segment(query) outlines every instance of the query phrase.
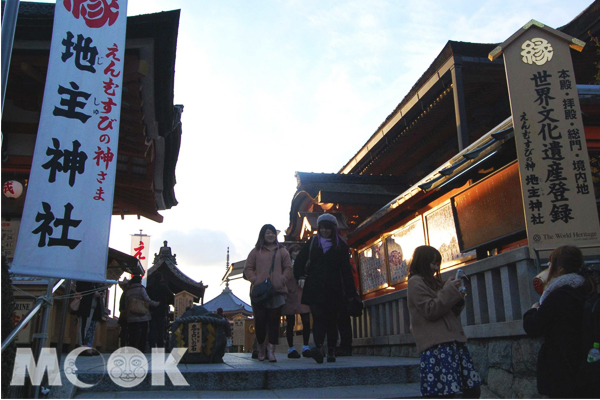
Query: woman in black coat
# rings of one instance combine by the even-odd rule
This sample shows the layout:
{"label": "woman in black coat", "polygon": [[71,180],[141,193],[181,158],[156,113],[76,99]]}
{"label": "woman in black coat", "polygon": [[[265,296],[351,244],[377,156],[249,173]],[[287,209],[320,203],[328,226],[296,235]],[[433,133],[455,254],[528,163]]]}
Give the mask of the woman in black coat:
{"label": "woman in black coat", "polygon": [[[78,343],[81,346],[86,346],[93,349],[93,344],[97,322],[101,320],[104,313],[105,306],[104,301],[105,291],[105,287],[98,283],[81,281],[77,281],[76,286],[76,291],[82,295],[79,308],[75,314],[79,316]],[[100,354],[94,350],[87,350],[81,355],[88,356]]]}
{"label": "woman in black coat", "polygon": [[337,220],[332,214],[323,214],[317,219],[318,235],[305,244],[294,263],[294,274],[303,290],[301,302],[310,306],[313,317],[313,335],[316,348],[311,349],[311,355],[318,363],[322,363],[324,358],[323,344],[326,334],[328,343],[327,362],[335,362],[335,348],[337,341],[337,320],[341,312],[345,310],[350,299],[357,296],[349,256],[349,248],[338,232]]}
{"label": "woman in black coat", "polygon": [[583,306],[586,296],[593,290],[590,282],[582,277],[578,272],[583,265],[583,256],[580,250],[574,246],[563,246],[554,250],[550,256],[548,282],[540,299],[539,303],[535,303],[524,315],[523,320],[525,333],[533,337],[543,336],[544,340],[538,356],[537,369],[537,384],[538,392],[551,398],[578,398],[587,397],[578,383],[578,372],[588,350],[584,348],[582,339],[583,333]]}

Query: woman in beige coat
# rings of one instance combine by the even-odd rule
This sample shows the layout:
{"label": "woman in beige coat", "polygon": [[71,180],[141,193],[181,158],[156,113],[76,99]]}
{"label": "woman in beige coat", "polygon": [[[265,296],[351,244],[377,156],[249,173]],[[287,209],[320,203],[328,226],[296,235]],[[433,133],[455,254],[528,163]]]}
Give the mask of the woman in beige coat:
{"label": "woman in beige coat", "polygon": [[411,331],[416,341],[417,348],[421,353],[421,394],[425,397],[452,396],[456,393],[463,392],[463,398],[479,398],[481,381],[466,345],[467,339],[462,327],[459,316],[464,308],[464,299],[459,289],[462,281],[451,278],[443,283],[440,273],[441,255],[438,250],[430,246],[420,246],[415,249],[409,269],[408,292],[407,296]]}
{"label": "woman in beige coat", "polygon": [[[143,353],[145,352],[148,334],[149,322],[151,319],[151,315],[149,309],[144,315],[128,313],[127,308],[125,308],[127,316],[128,335],[129,337],[128,345],[136,348]],[[140,275],[134,275],[130,281],[123,294],[126,298],[125,307],[128,305],[130,299],[134,297],[144,300],[151,307],[157,307],[160,303],[151,299],[148,295],[145,287],[141,284],[142,279]]]}
{"label": "woman in beige coat", "polygon": [[[258,344],[258,359],[264,362],[267,344],[265,340],[268,332],[268,357],[270,362],[276,362],[275,351],[279,335],[279,327],[282,307],[285,303],[285,297],[287,293],[286,282],[293,277],[292,265],[289,253],[277,240],[277,232],[273,225],[267,224],[261,228],[255,247],[248,255],[244,269],[244,278],[251,282],[251,292],[254,287],[269,278],[274,288],[275,294],[269,301],[263,304],[257,304],[251,300],[255,319],[256,336]],[[273,263],[273,273],[269,272]]]}

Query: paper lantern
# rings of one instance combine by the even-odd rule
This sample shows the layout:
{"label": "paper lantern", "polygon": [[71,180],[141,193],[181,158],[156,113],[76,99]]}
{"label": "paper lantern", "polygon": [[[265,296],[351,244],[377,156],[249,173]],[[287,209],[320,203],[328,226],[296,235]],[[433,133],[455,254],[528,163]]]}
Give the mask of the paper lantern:
{"label": "paper lantern", "polygon": [[18,198],[22,195],[23,191],[23,186],[20,182],[12,180],[8,180],[10,181],[6,181],[3,185],[3,192],[6,197],[11,198]]}

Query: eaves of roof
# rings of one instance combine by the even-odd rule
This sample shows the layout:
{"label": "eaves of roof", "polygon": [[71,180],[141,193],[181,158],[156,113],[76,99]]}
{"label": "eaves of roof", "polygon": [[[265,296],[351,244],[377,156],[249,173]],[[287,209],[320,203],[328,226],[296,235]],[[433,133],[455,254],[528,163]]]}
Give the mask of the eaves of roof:
{"label": "eaves of roof", "polygon": [[443,78],[454,65],[456,60],[460,58],[463,61],[469,62],[491,64],[486,55],[497,45],[465,42],[448,41],[442,50],[422,76],[418,79],[409,92],[386,119],[383,121],[374,133],[354,156],[338,171],[343,174],[349,173],[356,164],[372,150],[380,140],[384,139],[387,133],[418,104],[430,89],[437,86],[441,82],[444,87],[450,86],[452,82],[445,82]]}
{"label": "eaves of roof", "polygon": [[243,277],[243,272],[245,265],[246,260],[242,260],[240,261],[231,263],[225,274],[222,279],[222,281],[239,279]]}
{"label": "eaves of roof", "polygon": [[299,188],[303,185],[314,183],[324,184],[329,183],[343,183],[347,184],[393,186],[399,186],[401,177],[388,175],[370,175],[350,174],[328,173],[318,173],[296,172],[297,186]]}
{"label": "eaves of roof", "polygon": [[[343,174],[351,172],[357,172],[353,168],[361,163],[362,159],[371,153],[375,147],[399,121],[406,117],[411,110],[435,84],[441,80],[443,76],[453,66],[455,58],[462,61],[486,63],[489,65],[488,55],[498,44],[489,44],[448,41],[442,50],[429,67],[419,79],[404,98],[367,141],[347,163],[338,171]],[[600,33],[600,1],[596,0],[592,4],[565,26],[557,29],[563,33],[588,42],[591,36],[596,38]],[[502,58],[493,61],[503,63]],[[592,83],[582,81],[580,83]],[[444,86],[447,84],[442,82]]]}
{"label": "eaves of roof", "polygon": [[588,40],[590,36],[595,37],[597,36],[600,29],[600,1],[596,0],[569,23],[557,29],[566,34],[581,40]]}
{"label": "eaves of roof", "polygon": [[393,212],[401,209],[401,206],[417,196],[436,190],[449,183],[460,175],[473,168],[486,159],[491,156],[508,140],[513,137],[512,122],[512,118],[510,117],[484,135],[478,140],[472,144],[408,189],[360,224],[357,228],[348,234],[348,241],[353,241],[358,237],[362,236],[370,227],[383,218],[388,218]]}
{"label": "eaves of roof", "polygon": [[118,280],[121,275],[125,272],[134,275],[144,275],[145,271],[140,262],[137,258],[109,247],[107,262],[107,280]]}
{"label": "eaves of roof", "polygon": [[155,272],[162,268],[166,268],[180,281],[182,288],[195,296],[199,298],[204,296],[205,290],[208,286],[203,284],[202,282],[197,282],[189,277],[180,270],[171,260],[167,258],[163,258],[160,262],[156,263],[150,268],[149,268],[147,273],[148,277]]}
{"label": "eaves of roof", "polygon": [[[512,117],[508,117],[501,123],[482,136],[482,137],[433,171],[420,181],[398,196],[360,224],[357,228],[348,234],[348,241],[352,242],[363,236],[370,228],[383,219],[389,218],[395,212],[401,210],[402,206],[419,196],[423,196],[433,192],[445,186],[452,186],[452,181],[494,155],[514,137]],[[599,104],[600,94],[600,85],[577,85],[580,101],[585,104]],[[585,120],[589,116],[583,116]]]}

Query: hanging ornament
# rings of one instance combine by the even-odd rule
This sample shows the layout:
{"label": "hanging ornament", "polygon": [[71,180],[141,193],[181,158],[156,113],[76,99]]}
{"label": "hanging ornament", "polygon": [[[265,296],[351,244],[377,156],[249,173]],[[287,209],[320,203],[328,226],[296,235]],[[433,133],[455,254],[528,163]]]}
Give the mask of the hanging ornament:
{"label": "hanging ornament", "polygon": [[18,181],[12,180],[8,180],[10,181],[6,181],[3,185],[3,192],[6,197],[11,198],[18,198],[22,195],[23,191],[23,185]]}

